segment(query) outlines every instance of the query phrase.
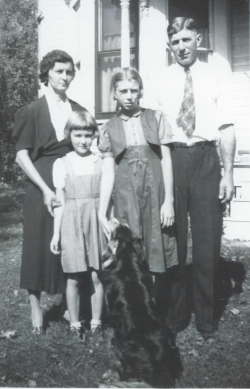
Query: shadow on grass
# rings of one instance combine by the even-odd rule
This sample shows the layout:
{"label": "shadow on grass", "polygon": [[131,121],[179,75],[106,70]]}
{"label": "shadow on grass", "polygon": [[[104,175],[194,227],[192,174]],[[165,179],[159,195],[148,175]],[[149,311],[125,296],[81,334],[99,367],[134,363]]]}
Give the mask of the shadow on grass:
{"label": "shadow on grass", "polygon": [[[230,297],[234,294],[240,294],[243,290],[242,286],[245,279],[246,272],[243,263],[230,260],[220,257],[218,267],[219,267],[218,278],[218,286],[216,298],[217,302],[215,314],[215,321],[219,322],[229,302]],[[170,270],[160,288],[158,298],[157,311],[160,318],[165,321],[167,317],[169,308],[173,305],[171,301],[171,293],[170,291],[173,284],[174,280],[178,280],[178,266],[175,266]],[[187,318],[184,327],[181,329],[185,329],[189,325],[192,312],[194,312],[193,285],[193,264],[187,264],[185,269],[186,279],[186,310],[185,317]]]}
{"label": "shadow on grass", "polygon": [[[89,323],[91,319],[91,299],[92,289],[91,274],[88,272],[83,272],[80,284],[80,319],[85,322]],[[66,301],[66,297],[67,296],[63,295],[62,301],[58,304],[53,305],[48,311],[44,313],[43,321],[43,325],[45,332],[48,327],[50,322],[54,322],[63,321],[63,315],[67,307]]]}
{"label": "shadow on grass", "polygon": [[61,303],[57,305],[53,305],[49,310],[44,313],[43,318],[43,329],[46,331],[49,326],[49,323],[52,322],[58,322],[62,320],[63,320],[63,308],[64,304],[62,301]]}
{"label": "shadow on grass", "polygon": [[[218,288],[216,294],[216,299],[217,301],[216,306],[215,317],[215,321],[219,322],[229,302],[230,297],[234,294],[240,294],[243,290],[242,286],[245,279],[245,271],[244,266],[241,262],[237,262],[220,257],[218,267],[219,268],[218,275]],[[193,264],[186,265],[187,294],[187,304],[189,308],[190,314],[194,311],[193,288]]]}
{"label": "shadow on grass", "polygon": [[241,262],[236,262],[231,260],[227,260],[221,257],[220,259],[219,266],[218,294],[218,300],[216,314],[216,320],[219,322],[226,307],[228,305],[229,299],[233,294],[239,294],[243,292],[243,283],[246,276],[246,272],[244,266]]}

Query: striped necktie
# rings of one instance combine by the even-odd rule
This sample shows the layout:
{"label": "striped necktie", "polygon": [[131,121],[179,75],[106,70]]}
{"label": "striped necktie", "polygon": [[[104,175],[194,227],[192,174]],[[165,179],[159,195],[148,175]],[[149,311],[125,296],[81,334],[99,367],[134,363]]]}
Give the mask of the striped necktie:
{"label": "striped necktie", "polygon": [[185,132],[187,136],[191,136],[193,133],[195,129],[195,106],[194,99],[193,82],[192,77],[190,72],[190,68],[186,67],[188,68],[185,68],[186,76],[185,84],[184,95],[181,107],[176,121],[178,126],[178,127],[182,127],[183,131]]}

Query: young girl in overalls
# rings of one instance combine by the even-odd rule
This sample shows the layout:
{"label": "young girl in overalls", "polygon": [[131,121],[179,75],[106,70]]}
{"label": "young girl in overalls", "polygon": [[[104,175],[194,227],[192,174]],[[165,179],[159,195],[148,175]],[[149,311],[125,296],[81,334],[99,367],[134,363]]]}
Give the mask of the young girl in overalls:
{"label": "young girl in overalls", "polygon": [[139,106],[139,101],[143,93],[143,83],[139,74],[134,68],[121,68],[113,75],[111,83],[111,91],[114,97],[119,102],[120,110],[116,115],[106,123],[100,133],[99,148],[104,158],[104,168],[101,185],[101,192],[99,216],[106,234],[109,235],[109,225],[107,217],[107,211],[114,184],[114,216],[120,221],[129,225],[135,237],[143,239],[146,251],[146,258],[151,272],[155,275],[163,274],[168,267],[178,263],[177,256],[176,242],[172,226],[174,222],[173,189],[173,176],[170,150],[168,146],[172,141],[171,129],[163,113],[149,109],[144,109]]}
{"label": "young girl in overalls", "polygon": [[59,254],[59,242],[61,246],[62,266],[67,279],[66,295],[72,332],[81,335],[81,323],[79,319],[79,283],[82,272],[91,271],[93,286],[93,292],[91,298],[92,314],[91,327],[92,333],[100,328],[103,298],[103,287],[98,277],[98,270],[100,270],[101,257],[105,251],[106,238],[98,219],[99,198],[102,169],[102,158],[92,153],[90,149],[98,129],[94,118],[86,111],[72,112],[65,128],[65,137],[70,139],[74,150],[69,153],[64,157],[56,160],[53,167],[53,178],[57,198],[61,205],[54,209],[54,232],[51,244],[51,251],[55,254]]}

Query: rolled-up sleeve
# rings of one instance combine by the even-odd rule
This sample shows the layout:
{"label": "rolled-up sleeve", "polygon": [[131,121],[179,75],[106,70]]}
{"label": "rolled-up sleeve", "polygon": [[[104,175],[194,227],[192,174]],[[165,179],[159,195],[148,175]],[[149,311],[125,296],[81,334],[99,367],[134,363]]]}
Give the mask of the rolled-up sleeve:
{"label": "rolled-up sleeve", "polygon": [[67,174],[65,166],[62,159],[60,158],[59,158],[54,162],[53,167],[52,174],[54,187],[60,189],[64,189],[65,187],[65,182]]}
{"label": "rolled-up sleeve", "polygon": [[160,144],[167,144],[172,142],[173,135],[172,132],[170,124],[166,116],[162,111],[158,110],[156,112],[156,119],[158,123],[159,133]]}
{"label": "rolled-up sleeve", "polygon": [[105,123],[99,130],[99,135],[98,148],[102,154],[102,156],[103,158],[108,157],[113,157],[113,154],[109,137],[107,129]]}
{"label": "rolled-up sleeve", "polygon": [[225,75],[219,80],[219,93],[217,101],[217,122],[218,128],[222,127],[224,125],[233,125],[234,123],[233,111],[232,98],[232,78],[231,73],[229,73]]}

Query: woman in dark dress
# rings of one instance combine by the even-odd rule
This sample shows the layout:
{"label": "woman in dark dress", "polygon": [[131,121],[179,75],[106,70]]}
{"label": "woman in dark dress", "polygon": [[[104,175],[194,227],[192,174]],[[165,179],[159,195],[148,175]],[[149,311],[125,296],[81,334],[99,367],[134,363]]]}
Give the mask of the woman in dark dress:
{"label": "woman in dark dress", "polygon": [[66,91],[74,78],[75,72],[73,60],[67,53],[59,50],[55,50],[45,55],[40,64],[40,79],[48,88],[44,96],[18,111],[15,118],[15,126],[13,134],[13,138],[16,144],[16,150],[17,154],[16,161],[29,178],[24,203],[24,220],[23,245],[20,287],[28,290],[30,298],[33,332],[39,335],[42,331],[43,321],[43,314],[40,305],[40,297],[41,291],[53,294],[65,292],[65,282],[61,266],[60,256],[53,254],[50,250],[50,242],[53,235],[53,208],[57,203],[52,180],[52,167],[55,160],[66,155],[70,150],[70,143],[68,139],[64,139],[64,128],[71,112],[84,109],[78,104],[67,98]]}

